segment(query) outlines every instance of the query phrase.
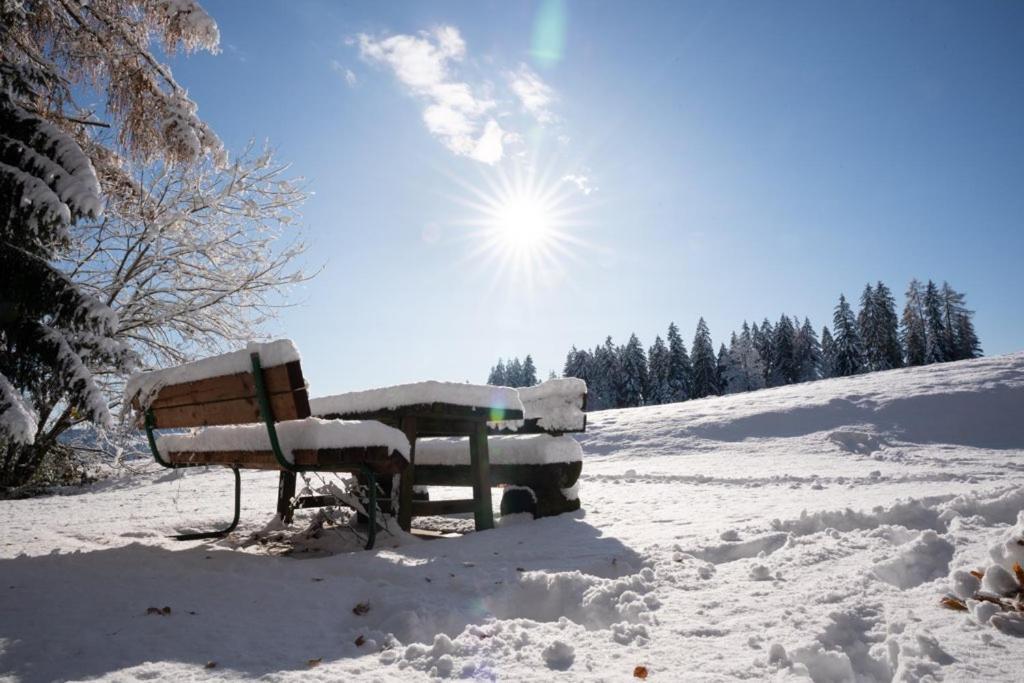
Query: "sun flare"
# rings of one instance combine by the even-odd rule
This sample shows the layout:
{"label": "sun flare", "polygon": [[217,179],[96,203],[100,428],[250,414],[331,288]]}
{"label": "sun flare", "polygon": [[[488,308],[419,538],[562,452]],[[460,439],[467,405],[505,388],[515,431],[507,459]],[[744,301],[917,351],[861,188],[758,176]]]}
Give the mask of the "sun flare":
{"label": "sun flare", "polygon": [[509,248],[515,250],[530,250],[542,247],[552,234],[552,213],[549,207],[539,198],[527,196],[515,196],[509,198],[495,208],[493,219],[495,235]]}

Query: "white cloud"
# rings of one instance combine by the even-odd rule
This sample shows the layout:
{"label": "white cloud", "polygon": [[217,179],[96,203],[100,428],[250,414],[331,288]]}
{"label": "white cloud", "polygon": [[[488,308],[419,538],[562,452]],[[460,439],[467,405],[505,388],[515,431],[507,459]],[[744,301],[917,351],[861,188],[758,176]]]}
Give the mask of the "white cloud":
{"label": "white cloud", "polygon": [[567,174],[561,178],[562,181],[570,183],[576,186],[583,194],[588,196],[599,189],[592,184],[590,180],[587,176],[580,174]]}
{"label": "white cloud", "polygon": [[351,69],[346,67],[337,60],[331,59],[330,64],[331,68],[342,76],[349,87],[355,87],[358,82],[358,77]]}
{"label": "white cloud", "polygon": [[525,110],[531,114],[539,123],[544,124],[555,122],[556,118],[549,108],[555,98],[553,89],[541,80],[541,78],[525,64],[520,64],[519,70],[507,72],[506,76],[511,90],[517,96]]}
{"label": "white cloud", "polygon": [[466,46],[458,30],[451,26],[443,26],[413,35],[396,35],[379,39],[367,34],[357,36],[360,55],[366,60],[388,66],[401,83],[414,95],[425,101],[423,120],[429,131],[443,142],[453,153],[494,164],[503,157],[504,136],[499,124],[487,114],[497,106],[493,100],[476,95],[471,85],[455,78],[452,73],[452,65],[463,60],[466,53]]}

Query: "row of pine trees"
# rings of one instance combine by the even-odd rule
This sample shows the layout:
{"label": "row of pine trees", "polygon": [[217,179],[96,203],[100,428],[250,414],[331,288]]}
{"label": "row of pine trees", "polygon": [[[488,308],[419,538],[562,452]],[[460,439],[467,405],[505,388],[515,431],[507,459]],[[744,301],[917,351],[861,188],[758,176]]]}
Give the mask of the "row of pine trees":
{"label": "row of pine trees", "polygon": [[[831,329],[826,324],[819,337],[808,318],[783,316],[774,324],[766,318],[760,325],[746,323],[715,351],[710,332],[703,318],[699,320],[689,353],[676,325],[671,322],[665,340],[659,335],[647,350],[634,333],[625,345],[615,345],[610,337],[592,350],[572,348],[567,355],[563,376],[583,378],[589,386],[588,407],[592,410],[653,405],[882,370],[979,357],[982,350],[964,296],[949,285],[912,281],[908,287],[902,316],[897,315],[895,301],[890,289],[882,282],[864,287],[857,314],[842,294],[835,309]],[[516,359],[492,368],[488,383],[527,387],[537,382],[531,356],[521,363]]]}
{"label": "row of pine trees", "polygon": [[522,362],[517,357],[510,359],[507,364],[499,358],[497,365],[491,368],[488,378],[487,384],[495,386],[520,387],[529,387],[538,383],[537,371],[532,356],[528,354]]}

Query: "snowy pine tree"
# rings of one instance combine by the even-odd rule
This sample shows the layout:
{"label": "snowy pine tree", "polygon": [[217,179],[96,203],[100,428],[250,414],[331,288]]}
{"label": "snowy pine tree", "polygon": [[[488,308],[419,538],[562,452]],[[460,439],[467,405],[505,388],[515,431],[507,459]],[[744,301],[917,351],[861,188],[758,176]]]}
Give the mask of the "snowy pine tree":
{"label": "snowy pine tree", "polygon": [[798,382],[799,368],[796,356],[795,341],[796,334],[793,323],[788,316],[782,315],[773,332],[773,337],[771,345],[771,357],[773,362],[770,386],[782,386]]}
{"label": "snowy pine tree", "polygon": [[833,325],[835,332],[833,343],[833,360],[832,364],[833,376],[839,377],[857,374],[863,371],[863,349],[859,334],[856,320],[851,308],[843,295],[840,295],[839,302],[834,312]]}
{"label": "snowy pine tree", "polygon": [[916,279],[912,279],[906,292],[906,300],[901,320],[901,342],[903,349],[905,364],[909,366],[917,366],[924,365],[927,361],[927,353],[928,349],[926,316],[924,310],[924,296],[921,290],[921,283]]}
{"label": "snowy pine tree", "polygon": [[[111,423],[107,402],[89,370],[97,364],[124,369],[132,357],[116,339],[118,319],[106,305],[79,290],[55,265],[70,246],[69,227],[80,218],[97,218],[101,212],[100,186],[90,160],[72,136],[30,111],[26,103],[45,85],[38,71],[8,62],[6,53],[0,63],[0,217],[0,485],[15,486],[27,483],[55,442],[38,438],[38,416],[57,404],[67,405],[60,419],[68,422],[86,420],[101,424]],[[25,396],[27,389],[46,386],[45,397],[36,392],[37,405],[30,405]]]}
{"label": "snowy pine tree", "polygon": [[[716,359],[716,393],[720,395],[725,393],[726,381],[726,376],[729,363],[729,357],[728,350],[723,342],[720,346]],[[733,333],[733,338],[736,336]]]}
{"label": "snowy pine tree", "polygon": [[822,348],[814,329],[806,316],[803,323],[797,331],[794,352],[797,369],[797,382],[813,381],[822,377]]}
{"label": "snowy pine tree", "polygon": [[503,361],[500,357],[497,364],[491,368],[487,381],[487,385],[498,386],[507,386],[506,377],[506,369]]}
{"label": "snowy pine tree", "polygon": [[858,317],[858,325],[864,349],[866,371],[873,371],[893,369],[902,366],[902,350],[899,339],[898,320],[895,310],[895,302],[889,289],[880,280],[874,288],[867,284],[861,298],[861,307]]}
{"label": "snowy pine tree", "polygon": [[745,320],[740,335],[736,336],[731,344],[726,367],[724,393],[735,393],[755,390],[765,388],[763,366],[760,355],[753,344],[752,331]]}
{"label": "snowy pine tree", "polygon": [[952,350],[948,345],[942,299],[938,289],[933,281],[929,280],[926,286],[923,302],[926,330],[926,347],[925,360],[926,364],[944,362],[952,359]]}
{"label": "snowy pine tree", "polygon": [[833,337],[827,325],[823,326],[821,340],[822,355],[821,366],[821,376],[823,379],[835,376],[834,372],[835,356],[835,346]]}
{"label": "snowy pine tree", "polygon": [[648,352],[648,390],[646,401],[647,405],[662,404],[667,403],[671,400],[669,387],[670,367],[670,360],[669,351],[659,334]]}
{"label": "snowy pine tree", "polygon": [[941,291],[944,334],[944,345],[948,351],[949,360],[960,360],[978,357],[981,353],[980,343],[975,333],[971,318],[973,311],[967,310],[965,302],[965,296],[951,287],[948,282],[944,282]]}
{"label": "snowy pine tree", "polygon": [[773,349],[774,343],[774,329],[766,317],[759,328],[755,325],[752,330],[753,338],[753,342],[760,355],[764,373],[765,386],[775,386],[772,382],[772,376],[774,365]]}
{"label": "snowy pine tree", "polygon": [[719,394],[719,389],[717,381],[718,368],[717,359],[707,325],[702,316],[698,323],[692,348],[692,381],[691,398],[699,398]]}
{"label": "snowy pine tree", "polygon": [[644,393],[648,384],[647,373],[647,358],[642,345],[636,334],[632,334],[626,345],[620,349],[620,358],[621,376],[620,407],[635,407],[644,405],[645,398]]}
{"label": "snowy pine tree", "polygon": [[518,386],[523,387],[530,387],[536,385],[538,382],[536,367],[531,355],[527,354],[523,363],[521,372],[520,383]]}
{"label": "snowy pine tree", "polygon": [[675,323],[670,323],[667,336],[669,355],[668,388],[667,402],[673,402],[684,401],[691,397],[692,377],[692,364],[683,340]]}

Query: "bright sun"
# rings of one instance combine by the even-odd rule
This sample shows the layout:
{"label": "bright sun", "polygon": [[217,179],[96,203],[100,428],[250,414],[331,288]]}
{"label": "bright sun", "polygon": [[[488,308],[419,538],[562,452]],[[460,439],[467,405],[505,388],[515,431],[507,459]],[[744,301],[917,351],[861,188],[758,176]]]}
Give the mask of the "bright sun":
{"label": "bright sun", "polygon": [[509,248],[515,250],[532,250],[542,246],[551,237],[552,225],[551,211],[539,198],[526,196],[517,196],[509,198],[495,208],[493,222],[496,235]]}
{"label": "bright sun", "polygon": [[453,198],[471,213],[461,222],[471,229],[466,238],[474,244],[465,257],[470,265],[490,277],[492,288],[530,295],[539,288],[573,286],[567,268],[569,262],[581,259],[581,253],[590,246],[577,235],[581,226],[580,213],[585,208],[576,189],[552,168],[543,173],[527,163],[502,167],[483,174],[483,185],[476,185],[457,179],[458,184],[471,195]]}

